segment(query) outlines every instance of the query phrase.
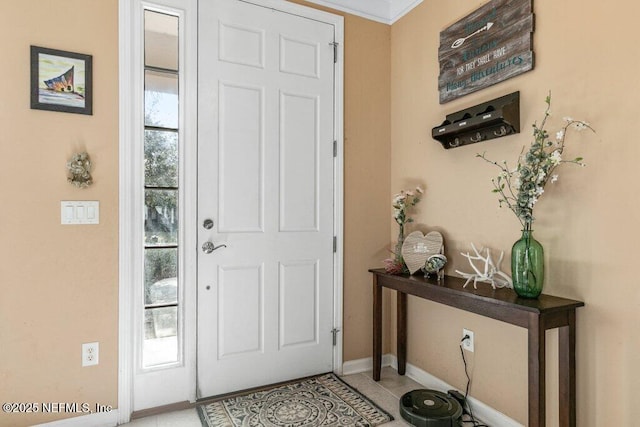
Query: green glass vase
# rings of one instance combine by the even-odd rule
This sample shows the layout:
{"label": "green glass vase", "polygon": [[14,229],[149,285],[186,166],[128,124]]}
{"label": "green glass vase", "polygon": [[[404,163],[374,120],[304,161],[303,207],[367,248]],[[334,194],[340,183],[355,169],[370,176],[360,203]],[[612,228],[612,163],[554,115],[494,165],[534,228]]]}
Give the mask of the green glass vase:
{"label": "green glass vase", "polygon": [[542,292],[544,281],[544,254],[542,245],[532,237],[532,230],[526,229],[522,231],[522,236],[519,240],[515,242],[512,248],[511,263],[513,287],[518,296],[525,298],[537,298]]}

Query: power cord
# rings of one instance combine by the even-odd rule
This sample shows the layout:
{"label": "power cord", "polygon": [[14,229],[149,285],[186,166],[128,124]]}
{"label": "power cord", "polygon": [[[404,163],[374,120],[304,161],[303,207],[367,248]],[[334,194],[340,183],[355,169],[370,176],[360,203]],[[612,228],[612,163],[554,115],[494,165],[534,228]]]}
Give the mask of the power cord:
{"label": "power cord", "polygon": [[465,404],[468,409],[468,414],[471,419],[467,421],[463,420],[464,423],[472,423],[474,427],[490,427],[476,420],[473,414],[471,406],[467,400],[470,388],[471,379],[468,370],[467,362],[464,354],[463,345],[462,347],[464,341],[470,338],[470,335],[465,335],[460,342],[460,349],[464,365],[464,369],[467,380],[463,402],[462,405],[464,411],[465,409]]}

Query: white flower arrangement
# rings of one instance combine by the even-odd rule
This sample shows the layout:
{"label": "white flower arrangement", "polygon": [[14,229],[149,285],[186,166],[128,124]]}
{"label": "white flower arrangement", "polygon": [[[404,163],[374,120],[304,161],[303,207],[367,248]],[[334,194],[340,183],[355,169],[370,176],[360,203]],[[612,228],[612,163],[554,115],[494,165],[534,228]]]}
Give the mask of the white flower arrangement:
{"label": "white flower arrangement", "polygon": [[525,230],[530,230],[534,219],[533,208],[544,192],[545,185],[550,181],[554,184],[558,179],[558,175],[553,173],[557,167],[564,163],[572,163],[582,167],[586,166],[581,156],[568,160],[563,159],[563,154],[566,136],[569,129],[580,131],[587,129],[595,132],[588,122],[574,119],[570,117],[564,117],[565,124],[556,134],[556,142],[549,140],[549,135],[545,128],[547,120],[551,115],[551,98],[550,93],[545,100],[547,105],[541,125],[533,124],[533,133],[534,139],[528,151],[522,151],[515,168],[511,169],[505,160],[500,163],[487,159],[485,153],[475,155],[500,168],[501,172],[492,182],[494,187],[493,192],[499,194],[499,203],[501,208],[504,204],[515,213]]}
{"label": "white flower arrangement", "polygon": [[415,206],[420,200],[423,191],[420,187],[416,187],[415,192],[410,190],[401,190],[401,192],[395,195],[393,199],[393,215],[396,222],[402,227],[407,223],[413,222],[413,219],[407,216],[407,212],[408,208]]}
{"label": "white flower arrangement", "polygon": [[392,202],[394,220],[399,224],[399,233],[393,258],[385,259],[384,262],[386,271],[392,274],[399,274],[408,270],[405,265],[401,252],[404,240],[404,225],[414,221],[408,215],[408,209],[416,205],[420,200],[420,198],[424,192],[422,188],[418,186],[413,190],[403,190],[394,196]]}

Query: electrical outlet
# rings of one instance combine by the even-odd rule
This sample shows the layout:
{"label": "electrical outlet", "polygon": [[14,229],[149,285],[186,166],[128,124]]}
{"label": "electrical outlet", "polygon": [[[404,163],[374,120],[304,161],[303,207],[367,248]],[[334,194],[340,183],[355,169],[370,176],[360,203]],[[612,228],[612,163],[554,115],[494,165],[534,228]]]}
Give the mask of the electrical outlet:
{"label": "electrical outlet", "polygon": [[82,343],[82,365],[83,367],[95,365],[98,365],[99,361],[99,342],[95,342],[91,343]]}
{"label": "electrical outlet", "polygon": [[469,338],[465,339],[462,343],[462,348],[467,351],[474,352],[474,332],[467,329],[463,329],[462,337],[468,336]]}

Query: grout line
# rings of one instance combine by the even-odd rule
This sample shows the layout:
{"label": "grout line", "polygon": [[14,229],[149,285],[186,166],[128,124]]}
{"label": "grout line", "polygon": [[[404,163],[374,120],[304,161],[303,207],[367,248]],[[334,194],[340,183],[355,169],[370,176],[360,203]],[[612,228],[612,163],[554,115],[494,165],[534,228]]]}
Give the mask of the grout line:
{"label": "grout line", "polygon": [[[389,389],[384,386],[379,382],[373,380],[373,378],[369,376],[364,373],[360,373],[356,375],[361,375],[366,378],[369,383],[372,383],[380,389],[384,390],[388,395],[396,399],[400,399],[402,397],[395,394]],[[419,386],[420,386],[412,377],[411,380]],[[400,385],[397,387],[401,387],[404,385]]]}

